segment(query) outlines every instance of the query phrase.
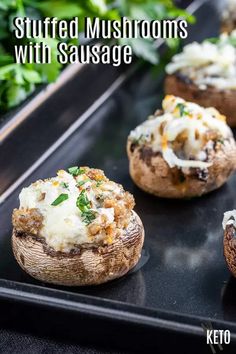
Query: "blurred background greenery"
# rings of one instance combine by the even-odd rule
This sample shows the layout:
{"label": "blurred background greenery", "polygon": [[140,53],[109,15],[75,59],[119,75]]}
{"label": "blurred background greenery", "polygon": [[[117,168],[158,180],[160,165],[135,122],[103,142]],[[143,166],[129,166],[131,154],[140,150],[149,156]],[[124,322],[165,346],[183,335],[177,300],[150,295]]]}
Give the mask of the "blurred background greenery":
{"label": "blurred background greenery", "polygon": [[[86,17],[98,17],[104,19],[113,19],[118,20],[123,16],[132,19],[159,20],[166,19],[173,19],[180,16],[192,23],[195,19],[184,10],[176,6],[172,0],[80,0],[4,0],[0,2],[0,111],[4,112],[17,105],[23,101],[35,90],[38,85],[55,81],[63,68],[57,61],[57,39],[49,38],[41,39],[51,47],[52,59],[51,64],[18,64],[14,63],[14,46],[16,43],[12,33],[13,29],[13,18],[17,16],[26,16],[32,19],[40,19],[44,17],[54,17],[69,20],[76,16],[80,18]],[[159,56],[153,39],[148,39],[138,38],[128,40],[128,44],[132,46],[133,53],[142,60],[148,61],[154,65],[158,64]],[[173,49],[177,48],[178,44],[178,40],[166,40],[167,45]],[[18,44],[27,44],[27,39],[17,40]],[[80,33],[83,33],[82,20],[81,23]],[[119,44],[124,44],[123,40],[118,40]],[[67,43],[72,40],[66,39]]]}

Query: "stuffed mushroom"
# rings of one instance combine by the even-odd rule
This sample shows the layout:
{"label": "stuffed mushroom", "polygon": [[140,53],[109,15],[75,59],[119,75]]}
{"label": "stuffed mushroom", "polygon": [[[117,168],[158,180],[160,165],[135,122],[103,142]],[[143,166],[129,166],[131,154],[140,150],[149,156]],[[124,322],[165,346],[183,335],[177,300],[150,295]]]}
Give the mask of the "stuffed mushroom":
{"label": "stuffed mushroom", "polygon": [[224,235],[223,246],[225,259],[228,267],[233,276],[236,277],[236,210],[231,210],[233,211],[228,211],[224,213],[224,217],[222,223],[224,231]]}
{"label": "stuffed mushroom", "polygon": [[222,32],[227,32],[229,33],[233,31],[236,27],[236,0],[227,0],[222,14],[221,29]]}
{"label": "stuffed mushroom", "polygon": [[128,137],[127,150],[129,160],[130,174],[135,184],[145,191],[160,197],[173,198],[186,198],[200,196],[213,190],[218,188],[223,185],[236,168],[236,145],[231,130],[225,122],[225,116],[221,115],[215,108],[204,108],[192,102],[187,102],[181,98],[169,95],[167,95],[163,101],[162,106],[162,110],[159,110],[146,121],[134,129]]}
{"label": "stuffed mushroom", "polygon": [[101,170],[84,167],[72,167],[67,170],[59,170],[56,177],[38,181],[23,189],[19,195],[20,205],[18,209],[14,209],[12,219],[13,223],[12,244],[14,254],[17,261],[22,268],[33,277],[42,281],[62,285],[76,286],[100,284],[122,276],[135,266],[139,259],[144,239],[144,230],[141,220],[133,210],[134,204],[134,197],[128,192],[124,191],[122,186],[108,179]]}
{"label": "stuffed mushroom", "polygon": [[165,82],[165,93],[179,96],[189,101],[195,102],[205,107],[214,107],[227,117],[227,121],[230,126],[236,126],[236,30],[229,35],[223,34],[218,38],[214,39],[214,43],[206,40],[202,43],[195,42],[184,46],[182,53],[175,55],[170,63],[166,67],[167,76]]}

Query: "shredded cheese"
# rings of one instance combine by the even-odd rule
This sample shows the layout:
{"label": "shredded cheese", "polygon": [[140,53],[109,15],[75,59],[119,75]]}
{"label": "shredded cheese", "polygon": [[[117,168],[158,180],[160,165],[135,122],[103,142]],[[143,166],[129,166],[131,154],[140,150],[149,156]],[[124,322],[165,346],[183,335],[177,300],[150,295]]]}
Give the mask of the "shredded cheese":
{"label": "shredded cheese", "polygon": [[201,43],[194,42],[185,46],[182,52],[173,56],[172,60],[166,67],[166,72],[169,74],[179,72],[191,79],[200,89],[205,90],[209,85],[221,89],[236,89],[236,30],[229,34],[223,33],[215,44],[208,41],[205,41]]}
{"label": "shredded cheese", "polygon": [[210,167],[212,162],[207,160],[207,150],[213,148],[212,136],[215,141],[222,140],[232,137],[232,133],[225,121],[225,117],[220,114],[215,108],[204,108],[194,103],[184,101],[182,98],[176,97],[168,94],[163,101],[162,105],[163,109],[163,114],[159,116],[154,116],[143,123],[130,133],[129,139],[133,141],[139,142],[139,144],[149,144],[154,152],[161,152],[163,157],[171,168],[175,166],[182,168],[197,168],[204,169]]}

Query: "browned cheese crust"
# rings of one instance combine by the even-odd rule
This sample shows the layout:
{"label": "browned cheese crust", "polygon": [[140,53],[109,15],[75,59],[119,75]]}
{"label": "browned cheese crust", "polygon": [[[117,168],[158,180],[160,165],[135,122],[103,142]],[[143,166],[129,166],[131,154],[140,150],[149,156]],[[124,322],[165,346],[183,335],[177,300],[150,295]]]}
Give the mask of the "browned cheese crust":
{"label": "browned cheese crust", "polygon": [[12,244],[14,255],[21,268],[33,277],[41,281],[60,285],[73,286],[95,285],[103,283],[122,276],[136,265],[140,257],[144,239],[144,229],[141,220],[134,211],[131,220],[127,228],[121,236],[110,245],[92,247],[89,245],[78,248],[69,253],[57,252],[51,249],[46,245],[45,240],[38,238],[33,234],[19,234],[13,228],[12,239]]}
{"label": "browned cheese crust", "polygon": [[212,107],[216,108],[219,112],[227,117],[227,123],[232,127],[236,127],[236,90],[220,90],[213,87],[209,87],[205,90],[200,90],[199,87],[187,78],[178,74],[176,75],[168,75],[165,80],[165,94],[170,94],[181,97],[187,101],[194,102],[204,107]]}
{"label": "browned cheese crust", "polygon": [[190,174],[184,174],[178,167],[170,168],[160,153],[154,153],[151,148],[144,145],[141,146],[133,144],[129,140],[127,146],[127,151],[129,159],[129,166],[130,174],[135,184],[143,190],[160,197],[169,198],[187,198],[199,196],[214,190],[223,185],[236,168],[236,146],[233,138],[232,138],[214,152],[212,164],[208,169],[208,171],[202,171],[193,167]]}
{"label": "browned cheese crust", "polygon": [[230,271],[233,275],[235,278],[236,276],[236,236],[235,231],[236,233],[235,227],[232,225],[226,225],[226,228],[224,234],[224,239],[223,244],[224,250],[224,254],[226,262]]}

